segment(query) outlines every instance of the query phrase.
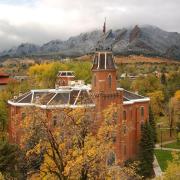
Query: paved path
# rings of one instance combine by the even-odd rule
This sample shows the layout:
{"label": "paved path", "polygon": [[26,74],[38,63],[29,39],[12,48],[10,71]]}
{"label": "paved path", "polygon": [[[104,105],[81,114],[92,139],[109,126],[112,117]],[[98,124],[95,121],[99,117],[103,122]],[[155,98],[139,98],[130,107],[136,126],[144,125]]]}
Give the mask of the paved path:
{"label": "paved path", "polygon": [[162,171],[157,160],[156,156],[154,156],[153,168],[154,170],[155,176],[158,177],[162,176]]}
{"label": "paved path", "polygon": [[[176,142],[176,140],[170,140],[172,141],[168,141],[162,142],[162,145],[170,144],[171,143]],[[159,143],[154,146],[156,147],[161,147],[161,143]]]}
{"label": "paved path", "polygon": [[160,148],[162,147],[157,147],[154,149],[166,150],[173,151],[180,152],[180,149],[167,148],[164,147]]}
{"label": "paved path", "polygon": [[[153,169],[154,169],[155,177],[159,177],[162,176],[163,173],[161,169],[157,160],[156,156],[154,156]],[[161,149],[161,144],[156,144],[155,147],[155,149],[166,150],[180,152],[180,149],[175,149],[162,147]],[[172,141],[167,141],[162,143],[162,145],[165,145],[171,143],[176,142],[176,140],[170,140]]]}
{"label": "paved path", "polygon": [[[161,147],[161,144],[159,143],[155,145],[155,149],[160,149],[164,150],[175,151],[180,152],[180,149],[169,148]],[[172,141],[167,141],[162,143],[162,145],[170,144],[171,143],[176,142],[176,140],[170,140]]]}

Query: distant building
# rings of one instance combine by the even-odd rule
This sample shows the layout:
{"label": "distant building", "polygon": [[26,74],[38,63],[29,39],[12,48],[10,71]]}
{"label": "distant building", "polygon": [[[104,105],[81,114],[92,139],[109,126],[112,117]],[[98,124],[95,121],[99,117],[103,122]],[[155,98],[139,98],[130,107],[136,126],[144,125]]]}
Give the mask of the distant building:
{"label": "distant building", "polygon": [[4,88],[11,80],[12,82],[12,80],[8,74],[4,73],[0,73],[0,90]]}
{"label": "distant building", "polygon": [[13,80],[14,79],[19,82],[24,82],[22,81],[28,80],[29,77],[27,76],[13,76]]}

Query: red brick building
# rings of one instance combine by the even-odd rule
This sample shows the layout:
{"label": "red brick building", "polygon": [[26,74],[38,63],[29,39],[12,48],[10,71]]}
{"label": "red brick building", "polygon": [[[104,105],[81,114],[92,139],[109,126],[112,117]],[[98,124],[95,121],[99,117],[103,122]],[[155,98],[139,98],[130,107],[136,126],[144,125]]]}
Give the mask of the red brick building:
{"label": "red brick building", "polygon": [[57,77],[56,89],[33,90],[13,99],[8,101],[9,105],[9,134],[10,140],[14,142],[19,143],[20,138],[21,130],[16,128],[15,124],[20,123],[23,119],[25,115],[23,109],[34,107],[40,108],[44,111],[52,112],[53,109],[70,108],[87,107],[94,108],[98,115],[96,118],[103,121],[102,111],[112,103],[116,104],[119,110],[118,113],[118,127],[119,129],[116,135],[115,146],[115,150],[111,152],[110,161],[115,161],[119,163],[123,162],[126,160],[135,158],[138,152],[138,147],[139,141],[141,137],[141,124],[148,120],[149,98],[141,96],[137,94],[127,91],[122,88],[117,87],[117,82],[116,67],[113,58],[112,52],[107,50],[103,51],[97,51],[94,56],[92,68],[92,81],[91,85],[85,85],[80,81],[74,81],[74,76],[73,72],[69,71],[60,71]]}
{"label": "red brick building", "polygon": [[9,76],[8,74],[4,73],[0,73],[0,89],[3,89],[11,80],[12,82],[12,80]]}

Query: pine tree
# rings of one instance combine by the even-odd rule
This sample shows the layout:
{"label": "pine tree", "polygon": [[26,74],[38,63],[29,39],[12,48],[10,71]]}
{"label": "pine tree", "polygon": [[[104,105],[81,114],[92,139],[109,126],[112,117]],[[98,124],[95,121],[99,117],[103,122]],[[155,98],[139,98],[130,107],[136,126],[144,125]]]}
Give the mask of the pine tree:
{"label": "pine tree", "polygon": [[151,126],[153,135],[154,143],[154,145],[157,141],[157,138],[156,125],[153,112],[152,111],[151,105],[149,108],[149,122]]}
{"label": "pine tree", "polygon": [[150,124],[148,123],[150,122],[146,122],[143,126],[142,124],[142,130],[141,128],[142,135],[140,143],[139,159],[140,163],[139,170],[139,174],[145,177],[150,177],[152,174],[153,169],[154,151],[154,142],[152,129]]}

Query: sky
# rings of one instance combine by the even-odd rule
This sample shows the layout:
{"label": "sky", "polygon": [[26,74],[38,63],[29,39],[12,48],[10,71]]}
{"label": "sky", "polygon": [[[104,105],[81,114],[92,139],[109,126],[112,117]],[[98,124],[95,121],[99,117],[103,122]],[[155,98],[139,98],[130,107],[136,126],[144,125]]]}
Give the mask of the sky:
{"label": "sky", "polygon": [[96,29],[101,30],[102,28],[105,16],[107,19],[107,29],[116,29],[136,25],[155,25],[167,31],[180,32],[180,0],[0,0],[0,51],[7,49],[26,42],[38,44],[40,45],[54,39],[58,39],[65,40],[71,36],[77,35],[83,32],[88,32]]}

